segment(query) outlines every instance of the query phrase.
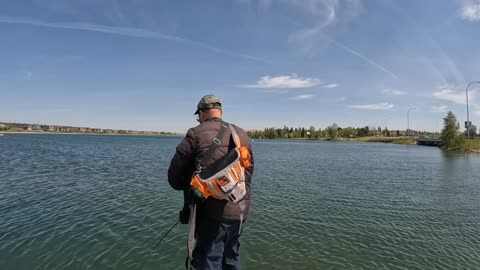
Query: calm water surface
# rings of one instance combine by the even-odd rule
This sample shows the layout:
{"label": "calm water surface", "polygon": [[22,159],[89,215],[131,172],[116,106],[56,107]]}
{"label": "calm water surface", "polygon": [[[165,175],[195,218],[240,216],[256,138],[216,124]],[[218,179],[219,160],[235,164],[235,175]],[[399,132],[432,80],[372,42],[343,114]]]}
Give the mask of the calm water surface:
{"label": "calm water surface", "polygon": [[[253,196],[251,215],[246,225],[241,252],[242,269],[480,269],[480,155],[449,154],[436,148],[372,143],[340,143],[297,141],[267,141],[257,140],[253,143],[256,167],[252,186]],[[171,190],[167,183],[166,174],[170,159],[181,138],[114,136],[7,135],[0,138],[0,269],[182,269],[186,253],[186,225],[177,226],[157,249],[152,249],[155,243],[176,220],[182,201],[181,193]]]}

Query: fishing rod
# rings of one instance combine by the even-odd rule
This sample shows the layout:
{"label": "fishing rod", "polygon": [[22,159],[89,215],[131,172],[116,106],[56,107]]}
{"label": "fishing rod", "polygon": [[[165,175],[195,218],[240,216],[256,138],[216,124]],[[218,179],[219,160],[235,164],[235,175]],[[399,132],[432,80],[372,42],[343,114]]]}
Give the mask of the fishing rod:
{"label": "fishing rod", "polygon": [[175,224],[173,224],[173,225],[164,235],[157,243],[154,247],[154,250],[162,241],[170,232],[180,221],[181,220],[177,220]]}
{"label": "fishing rod", "polygon": [[[179,222],[179,219],[163,236],[156,244],[154,247],[154,250],[162,241],[169,233]],[[143,270],[144,268],[144,266],[146,262],[146,260],[143,260],[141,264],[139,269]]]}

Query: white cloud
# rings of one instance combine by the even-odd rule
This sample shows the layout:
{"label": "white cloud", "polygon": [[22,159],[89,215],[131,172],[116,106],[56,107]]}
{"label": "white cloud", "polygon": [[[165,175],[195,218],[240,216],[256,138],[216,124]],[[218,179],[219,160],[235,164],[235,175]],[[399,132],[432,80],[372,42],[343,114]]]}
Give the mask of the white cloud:
{"label": "white cloud", "polygon": [[314,78],[306,78],[298,77],[295,73],[291,75],[271,76],[266,76],[262,77],[258,80],[256,84],[252,85],[245,85],[241,87],[254,88],[307,88],[312,87],[319,84],[321,80]]}
{"label": "white cloud", "polygon": [[439,113],[445,113],[449,111],[449,107],[445,105],[436,105],[432,106],[432,112]]}
{"label": "white cloud", "polygon": [[268,89],[270,90],[266,90],[264,91],[268,93],[283,94],[290,92],[287,90],[271,89]]}
{"label": "white cloud", "polygon": [[399,90],[387,88],[388,89],[381,90],[382,94],[389,96],[399,96],[406,95],[407,93],[407,92]]}
{"label": "white cloud", "polygon": [[314,95],[310,95],[309,94],[305,95],[298,95],[294,97],[290,97],[289,100],[304,100],[311,99],[315,96]]}
{"label": "white cloud", "polygon": [[358,14],[361,7],[361,0],[288,0],[284,1],[294,7],[299,7],[314,20],[314,25],[306,28],[300,31],[296,34],[297,38],[308,41],[310,40],[320,33],[326,28],[342,22],[347,22],[349,21]]}
{"label": "white cloud", "polygon": [[323,98],[319,99],[320,102],[325,103],[335,103],[342,102],[346,100],[346,97],[338,97],[336,98]]}
{"label": "white cloud", "polygon": [[474,103],[472,105],[473,109],[473,113],[478,116],[480,116],[480,105],[478,105]]}
{"label": "white cloud", "polygon": [[462,6],[460,10],[460,16],[462,19],[474,22],[475,21],[480,21],[480,0],[464,0],[462,4]]}
{"label": "white cloud", "polygon": [[[436,99],[444,100],[452,102],[459,104],[466,104],[466,94],[464,90],[458,91],[450,89],[443,89],[434,93],[433,92],[433,97],[438,98]],[[469,91],[469,99],[473,100],[475,93],[474,91]]]}
{"label": "white cloud", "polygon": [[358,109],[379,110],[386,110],[391,109],[395,107],[394,105],[387,102],[383,102],[381,103],[372,104],[358,105],[350,105],[347,107],[351,108]]}
{"label": "white cloud", "polygon": [[325,88],[334,88],[338,87],[338,84],[328,84],[321,87]]}

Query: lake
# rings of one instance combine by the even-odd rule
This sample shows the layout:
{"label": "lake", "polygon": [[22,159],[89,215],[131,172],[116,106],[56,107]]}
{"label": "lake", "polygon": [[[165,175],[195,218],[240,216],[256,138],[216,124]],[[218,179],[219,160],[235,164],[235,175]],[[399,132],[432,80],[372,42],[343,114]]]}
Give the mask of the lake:
{"label": "lake", "polygon": [[[254,140],[255,170],[252,185],[252,209],[242,238],[241,257],[243,269],[480,269],[480,154],[461,154],[449,153],[433,147],[371,143],[345,143],[341,142]],[[166,175],[170,160],[181,137],[169,137],[7,134],[0,139],[0,269],[184,269],[187,225],[178,225],[155,250],[154,245],[175,222],[183,202],[182,193],[172,190],[167,183]]]}

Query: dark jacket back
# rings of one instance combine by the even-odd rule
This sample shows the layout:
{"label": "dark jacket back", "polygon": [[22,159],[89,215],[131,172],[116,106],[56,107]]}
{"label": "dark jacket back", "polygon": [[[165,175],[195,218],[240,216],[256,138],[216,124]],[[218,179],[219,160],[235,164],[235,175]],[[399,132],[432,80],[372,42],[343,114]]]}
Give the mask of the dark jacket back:
{"label": "dark jacket back", "polygon": [[[208,120],[193,128],[190,128],[181,143],[177,146],[175,155],[172,159],[168,172],[168,178],[170,186],[177,190],[185,190],[189,188],[189,184],[193,174],[196,170],[195,164],[201,161],[209,148],[213,140],[217,135],[220,129],[221,119],[214,118]],[[219,221],[230,220],[240,220],[240,209],[238,205],[230,202],[210,197],[204,201],[201,207],[200,214]],[[222,142],[213,154],[208,164],[201,165],[207,165],[212,163],[223,156],[231,149],[235,147],[230,130],[227,130]],[[251,191],[250,187],[253,171],[253,166],[246,169],[245,174],[247,191],[245,200],[246,204],[244,215],[244,219],[247,218],[250,206],[251,196]],[[237,126],[233,125],[240,139],[241,145],[248,147],[252,156],[251,161],[253,165],[253,155],[251,149],[250,139],[245,131]]]}

